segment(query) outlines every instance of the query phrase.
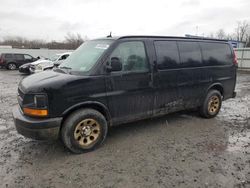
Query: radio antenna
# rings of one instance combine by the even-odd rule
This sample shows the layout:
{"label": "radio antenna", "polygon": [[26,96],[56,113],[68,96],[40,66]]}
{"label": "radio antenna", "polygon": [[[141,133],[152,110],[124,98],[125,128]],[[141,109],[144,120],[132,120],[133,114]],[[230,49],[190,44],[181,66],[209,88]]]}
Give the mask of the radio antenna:
{"label": "radio antenna", "polygon": [[112,38],[112,32],[110,32],[110,34],[106,37],[108,38]]}

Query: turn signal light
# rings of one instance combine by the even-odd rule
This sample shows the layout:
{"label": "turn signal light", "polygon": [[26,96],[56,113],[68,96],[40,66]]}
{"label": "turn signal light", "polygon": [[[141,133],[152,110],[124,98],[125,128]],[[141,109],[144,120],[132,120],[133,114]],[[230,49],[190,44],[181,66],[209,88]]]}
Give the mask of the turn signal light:
{"label": "turn signal light", "polygon": [[35,109],[27,108],[23,108],[23,110],[24,114],[28,115],[37,116],[47,116],[48,114],[48,110],[46,109],[41,109],[43,110],[39,109]]}

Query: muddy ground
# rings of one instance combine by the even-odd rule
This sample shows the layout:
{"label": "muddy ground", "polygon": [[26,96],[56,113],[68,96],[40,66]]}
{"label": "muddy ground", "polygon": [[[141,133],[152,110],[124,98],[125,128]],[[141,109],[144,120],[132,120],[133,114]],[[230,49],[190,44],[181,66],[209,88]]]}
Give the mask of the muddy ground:
{"label": "muddy ground", "polygon": [[16,95],[18,82],[24,77],[16,71],[0,70],[0,187],[130,187],[227,187],[250,187],[250,74],[239,73],[237,84],[237,97],[224,102],[220,113],[215,119],[202,119],[194,112],[184,112],[172,114],[160,118],[133,123],[111,129],[103,146],[94,152],[78,155],[70,153],[60,142],[40,142],[25,138],[16,132],[12,119],[12,107],[17,104]]}

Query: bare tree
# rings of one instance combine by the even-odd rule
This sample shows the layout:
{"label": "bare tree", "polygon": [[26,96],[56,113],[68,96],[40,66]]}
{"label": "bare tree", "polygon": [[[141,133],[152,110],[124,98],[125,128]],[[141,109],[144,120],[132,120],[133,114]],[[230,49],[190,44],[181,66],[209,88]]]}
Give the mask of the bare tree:
{"label": "bare tree", "polygon": [[235,30],[236,34],[235,32],[236,36],[236,40],[243,42],[243,41],[247,41],[247,40],[249,37],[250,32],[249,30],[249,26],[250,26],[248,22],[245,20],[241,22],[237,22],[237,28]]}
{"label": "bare tree", "polygon": [[216,33],[216,35],[215,33],[216,38],[221,39],[226,39],[226,34],[224,30],[223,29],[219,29]]}
{"label": "bare tree", "polygon": [[67,35],[65,37],[66,44],[67,42],[71,47],[72,48],[76,48],[81,45],[84,41],[82,37],[79,33],[74,34],[72,33],[67,33]]}

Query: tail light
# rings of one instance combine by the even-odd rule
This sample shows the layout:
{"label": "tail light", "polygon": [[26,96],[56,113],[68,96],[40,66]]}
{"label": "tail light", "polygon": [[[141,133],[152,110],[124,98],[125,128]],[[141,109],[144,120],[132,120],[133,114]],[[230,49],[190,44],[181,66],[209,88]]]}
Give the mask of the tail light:
{"label": "tail light", "polygon": [[4,56],[0,55],[0,64],[2,64],[4,60],[3,61],[3,57]]}
{"label": "tail light", "polygon": [[235,51],[233,51],[233,61],[234,65],[238,65],[237,58]]}

